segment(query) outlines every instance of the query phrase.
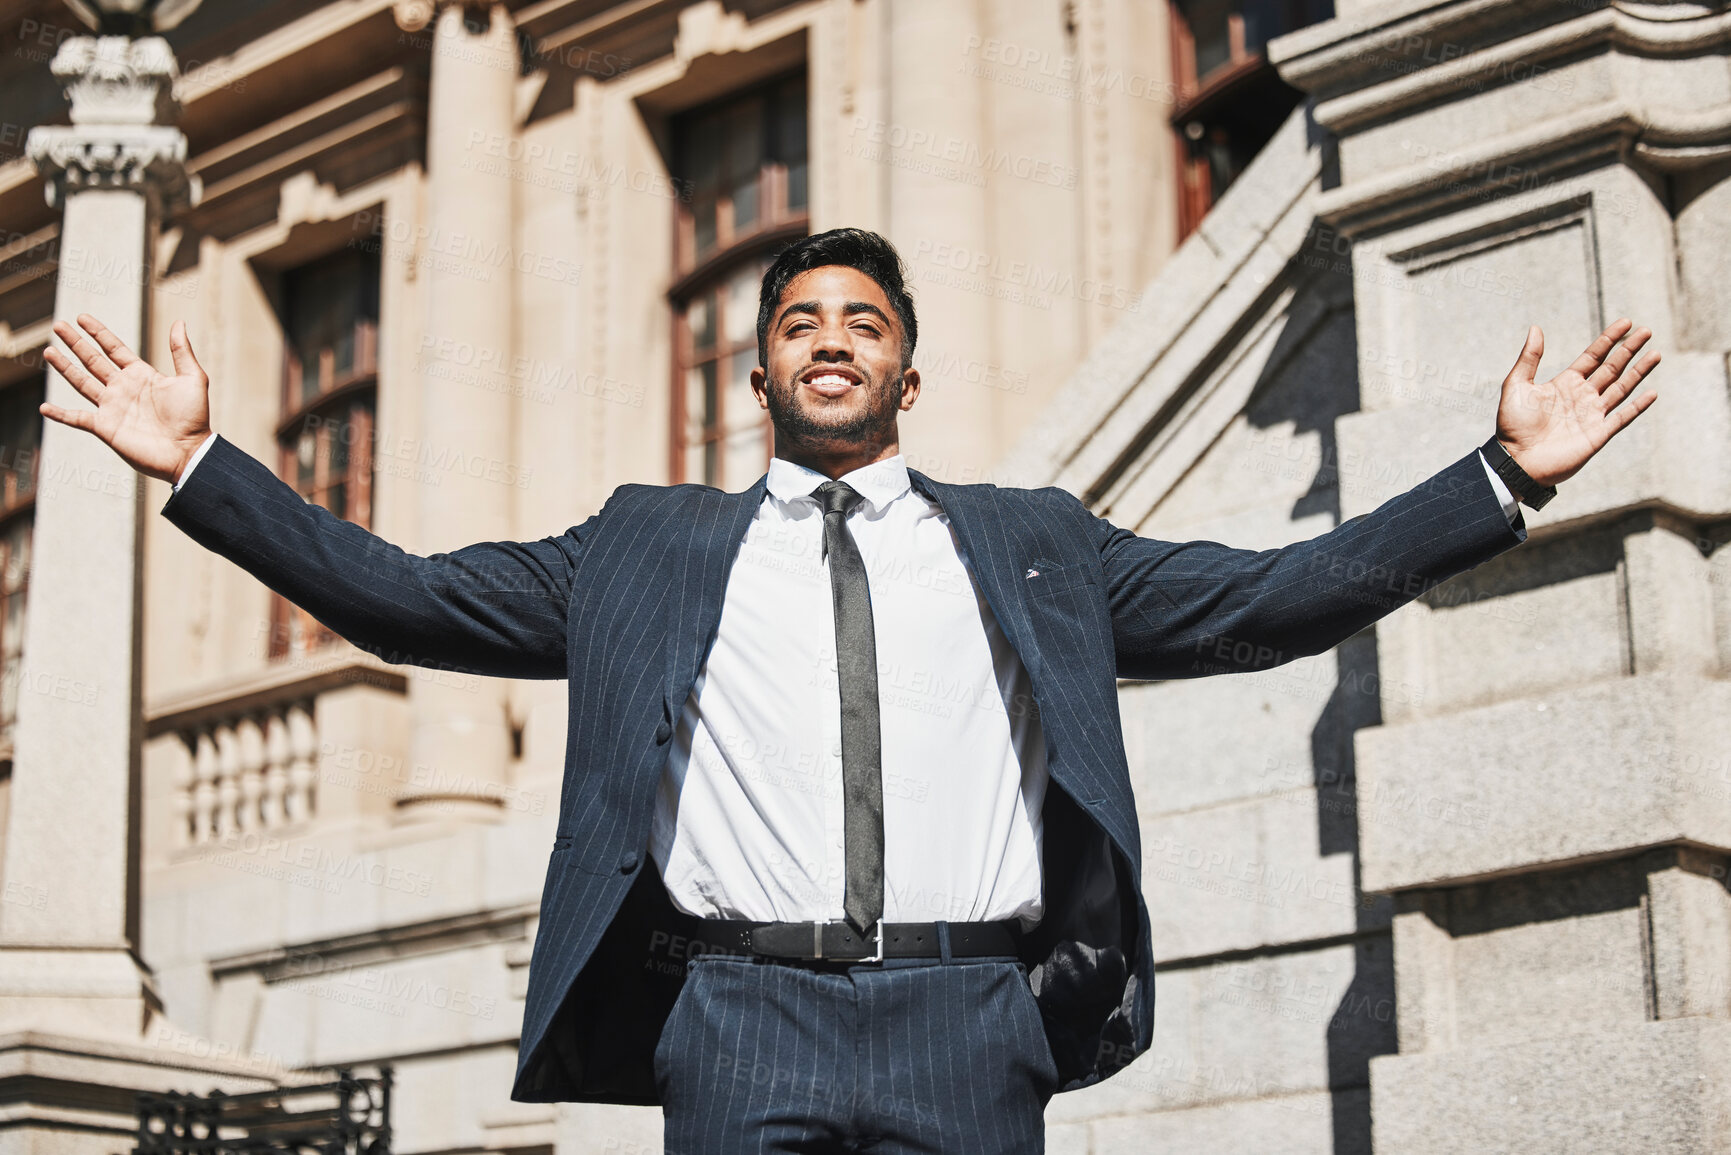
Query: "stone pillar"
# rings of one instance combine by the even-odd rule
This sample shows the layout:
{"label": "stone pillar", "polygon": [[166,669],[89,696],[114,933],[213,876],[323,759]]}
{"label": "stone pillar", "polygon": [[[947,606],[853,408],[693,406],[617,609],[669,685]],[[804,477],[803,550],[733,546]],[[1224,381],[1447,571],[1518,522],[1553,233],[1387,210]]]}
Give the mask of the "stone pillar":
{"label": "stone pillar", "polygon": [[[419,361],[423,442],[434,453],[473,464],[444,473],[438,486],[420,486],[418,549],[424,554],[512,536],[512,489],[499,480],[513,459],[514,379],[511,375],[514,190],[505,175],[508,147],[515,139],[513,104],[519,59],[514,25],[504,4],[399,4],[398,21],[412,30],[424,26],[430,34],[432,54],[427,128],[429,241],[427,321]],[[410,682],[412,780],[399,801],[408,816],[425,817],[498,809],[483,799],[500,796],[512,751],[505,681],[428,678]]]}
{"label": "stone pillar", "polygon": [[[261,1090],[286,1072],[209,1057],[213,1045],[168,1023],[137,949],[140,726],[140,516],[144,491],[136,475],[90,435],[49,422],[45,428],[34,524],[33,555],[0,920],[0,1151],[109,1155],[135,1138],[137,1091]],[[72,99],[71,126],[32,129],[27,154],[48,179],[48,199],[63,209],[55,318],[91,313],[144,355],[156,228],[161,212],[198,195],[197,181],[185,172],[186,140],[170,123],[175,62],[165,40],[104,36],[66,40],[51,65]],[[89,405],[51,371],[47,397],[65,407]]]}
{"label": "stone pillar", "polygon": [[1455,2],[1424,6],[1341,3],[1339,18],[1284,38],[1272,52],[1286,79],[1314,95],[1313,119],[1339,140],[1339,180],[1317,202],[1324,225],[1352,242],[1361,410],[1337,421],[1343,516],[1359,514],[1492,433],[1499,386],[1532,322],[1546,330],[1542,378],[1558,372],[1609,322],[1624,315],[1655,330],[1661,402],[1527,521],[1531,537],[1521,548],[1440,588],[1377,626],[1383,722],[1357,734],[1362,887],[1394,895],[1399,1052],[1370,1063],[1376,1150],[1416,1155],[1434,1152],[1723,1151],[1731,1144],[1731,1078],[1715,1056],[1731,1045],[1731,891],[1731,698],[1725,679],[1731,639],[1724,524],[1731,514],[1725,289],[1731,261],[1731,103],[1723,79],[1731,16],[1710,5]]}
{"label": "stone pillar", "polygon": [[[13,894],[43,895],[44,902],[0,902],[0,1023],[136,1037],[155,998],[136,956],[140,665],[139,522],[143,494],[139,478],[94,437],[49,422],[42,437],[41,485],[36,498],[33,557],[4,878]],[[98,317],[133,349],[143,349],[156,222],[164,206],[189,195],[184,136],[170,125],[175,59],[161,38],[83,37],[66,41],[51,66],[72,100],[71,127],[33,129],[27,152],[48,179],[48,200],[63,207],[55,317],[69,320],[86,311]],[[48,398],[63,407],[89,406],[57,373],[49,372]]]}

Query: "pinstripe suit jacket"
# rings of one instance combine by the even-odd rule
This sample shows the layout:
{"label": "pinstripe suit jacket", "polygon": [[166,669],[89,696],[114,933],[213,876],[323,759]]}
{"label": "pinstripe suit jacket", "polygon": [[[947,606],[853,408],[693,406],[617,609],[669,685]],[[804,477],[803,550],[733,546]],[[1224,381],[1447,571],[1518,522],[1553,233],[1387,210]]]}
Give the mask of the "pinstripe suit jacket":
{"label": "pinstripe suit jacket", "polygon": [[[484,543],[429,557],[413,556],[303,500],[264,466],[221,438],[161,512],[198,542],[234,561],[358,646],[392,661],[498,676],[568,678],[570,703],[563,792],[532,957],[513,1099],[656,1102],[650,1058],[683,975],[661,925],[671,907],[646,853],[654,797],[676,720],[716,635],[730,565],[764,493],[764,481],[737,495],[702,486],[623,486],[584,524],[540,541]],[[942,484],[912,472],[913,484],[946,511],[967,564],[1028,671],[1047,742],[1051,783],[1044,817],[1046,918],[1027,943],[1029,974],[1066,1091],[1106,1078],[1149,1047],[1153,1022],[1153,956],[1142,895],[1139,833],[1118,713],[1116,678],[1161,679],[1265,668],[1328,649],[1428,588],[1524,540],[1524,525],[1510,525],[1475,453],[1416,487],[1314,540],[1262,552],[1144,539],[1097,518],[1069,492]]]}

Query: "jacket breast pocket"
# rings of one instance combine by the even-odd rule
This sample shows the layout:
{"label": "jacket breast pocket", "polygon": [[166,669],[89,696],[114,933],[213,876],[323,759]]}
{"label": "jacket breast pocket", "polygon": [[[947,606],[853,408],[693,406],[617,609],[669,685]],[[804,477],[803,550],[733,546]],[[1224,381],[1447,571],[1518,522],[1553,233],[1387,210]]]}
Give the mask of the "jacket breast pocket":
{"label": "jacket breast pocket", "polygon": [[1026,579],[1029,612],[1041,637],[1058,643],[1062,651],[1091,645],[1111,648],[1111,628],[1102,585],[1093,567],[1085,564],[1077,564],[1056,569],[1039,569],[1039,576]]}
{"label": "jacket breast pocket", "polygon": [[1098,588],[1098,578],[1092,567],[1081,563],[1059,568],[1033,567],[1034,576],[1024,578],[1025,586],[1030,596],[1035,599],[1051,598],[1063,591],[1075,589],[1079,586]]}

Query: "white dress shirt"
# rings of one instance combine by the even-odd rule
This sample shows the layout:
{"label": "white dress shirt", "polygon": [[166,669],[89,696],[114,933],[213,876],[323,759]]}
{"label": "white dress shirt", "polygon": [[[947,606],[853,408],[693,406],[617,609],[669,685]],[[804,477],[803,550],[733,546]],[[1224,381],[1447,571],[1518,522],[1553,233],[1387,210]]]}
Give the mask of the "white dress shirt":
{"label": "white dress shirt", "polygon": [[[771,462],[766,492],[728,578],[716,642],[686,701],[661,778],[649,845],[675,906],[694,915],[764,921],[842,920],[845,872],[839,706],[832,592],[824,557],[822,513],[810,493],[828,478],[778,457]],[[895,456],[843,476],[864,498],[847,517],[867,570],[878,656],[884,826],[885,922],[1020,920],[1030,928],[1042,916],[1041,809],[1048,781],[1043,732],[1033,710],[1029,676],[960,558],[948,519],[937,506],[912,489],[903,457]],[[1487,476],[1511,524],[1517,515],[1517,501],[1480,454]],[[179,490],[213,439],[201,444],[173,488]]]}
{"label": "white dress shirt", "polygon": [[[832,589],[823,549],[823,516],[810,492],[829,479],[779,457],[771,462],[765,495],[729,575],[715,645],[684,707],[663,774],[649,845],[676,906],[695,915],[769,921],[841,920],[845,879],[840,722]],[[867,570],[878,658],[884,818],[884,920],[908,922],[1021,919],[1030,927],[1043,913],[1040,861],[1041,809],[1047,784],[1044,735],[1033,710],[1029,677],[961,560],[948,518],[914,489],[899,455],[843,476],[864,498],[847,519]]]}

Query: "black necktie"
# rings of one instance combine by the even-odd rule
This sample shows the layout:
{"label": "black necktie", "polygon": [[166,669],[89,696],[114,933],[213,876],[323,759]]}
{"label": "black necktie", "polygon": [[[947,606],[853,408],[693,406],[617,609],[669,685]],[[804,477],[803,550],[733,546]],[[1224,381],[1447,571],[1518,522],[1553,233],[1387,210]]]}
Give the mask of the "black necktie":
{"label": "black necktie", "polygon": [[846,882],[843,908],[849,923],[864,935],[880,920],[883,908],[883,848],[884,844],[879,705],[874,627],[866,571],[860,552],[846,524],[847,515],[863,498],[856,490],[841,481],[829,481],[811,492],[824,512],[824,536],[833,596],[840,705]]}

